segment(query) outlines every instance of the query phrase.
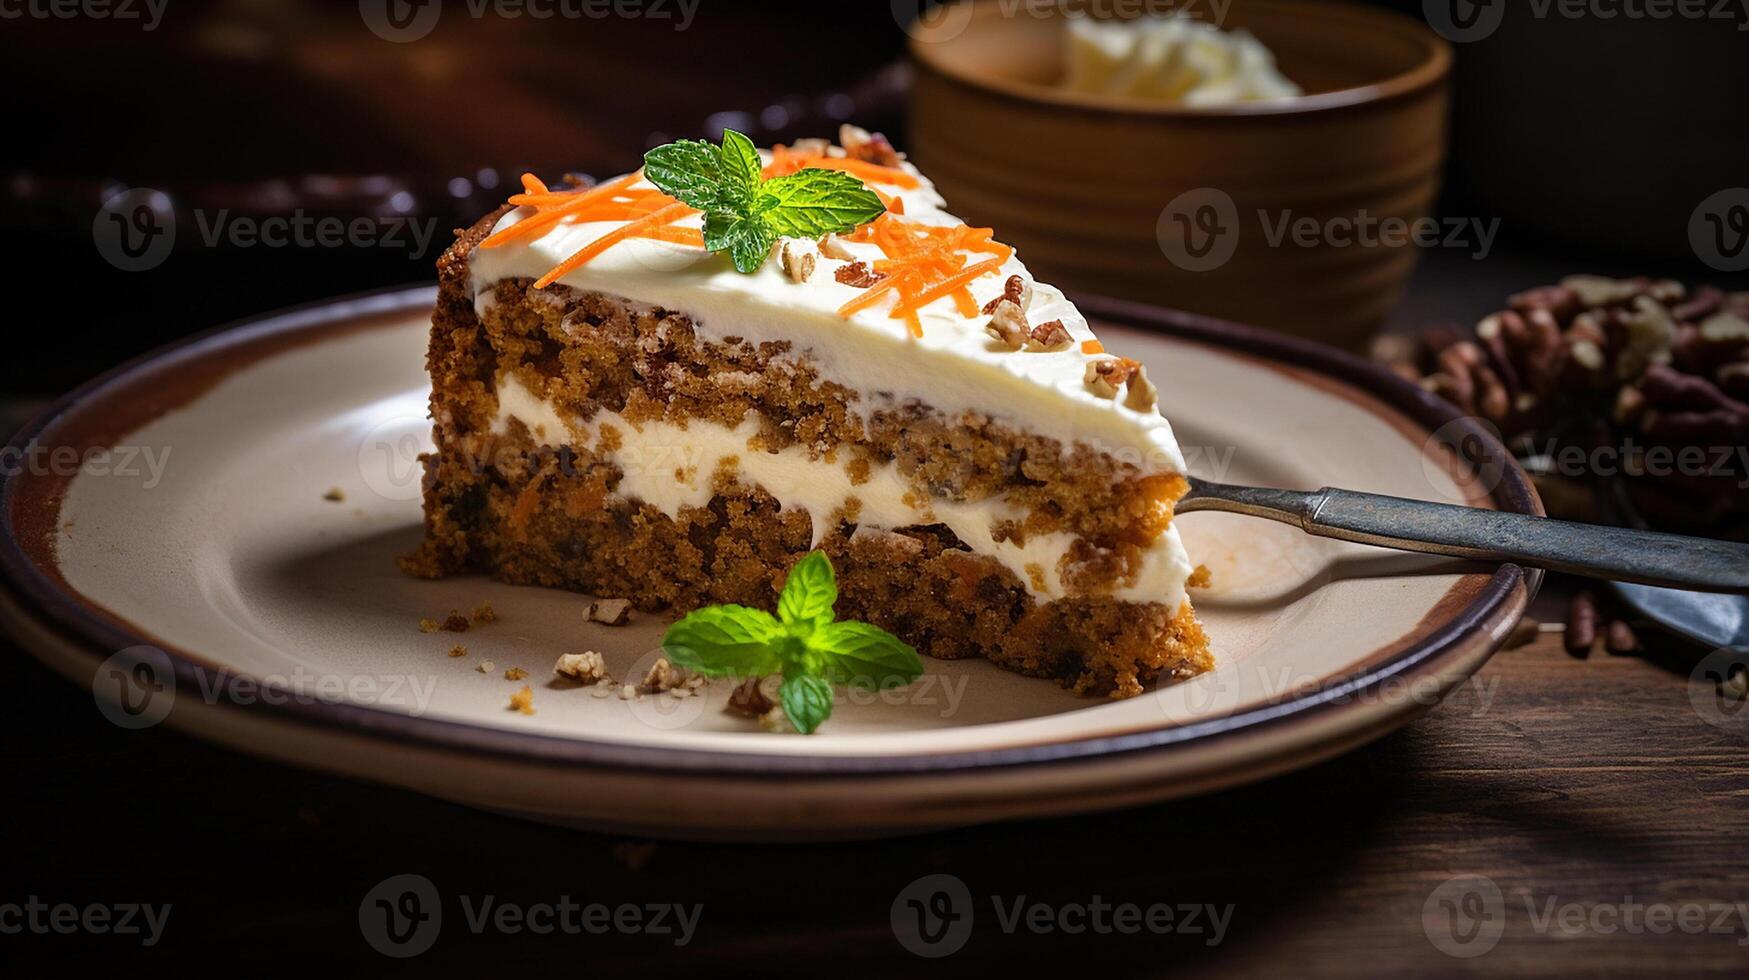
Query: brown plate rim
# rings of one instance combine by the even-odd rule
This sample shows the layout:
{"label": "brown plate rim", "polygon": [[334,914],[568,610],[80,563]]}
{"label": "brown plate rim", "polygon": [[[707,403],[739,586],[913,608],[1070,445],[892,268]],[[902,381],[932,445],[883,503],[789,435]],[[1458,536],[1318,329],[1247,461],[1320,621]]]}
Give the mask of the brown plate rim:
{"label": "brown plate rim", "polygon": [[[757,754],[720,750],[665,748],[508,730],[461,721],[409,716],[366,706],[288,698],[270,703],[228,671],[215,678],[197,655],[165,645],[109,614],[68,587],[29,530],[45,526],[23,514],[32,480],[50,480],[19,467],[0,475],[0,584],[35,621],[90,656],[92,668],[114,652],[141,645],[162,649],[169,659],[176,691],[207,693],[224,710],[269,712],[275,719],[339,730],[361,738],[403,741],[439,750],[475,752],[530,763],[764,778],[781,777],[910,775],[1040,765],[1065,765],[1113,756],[1164,751],[1268,733],[1292,724],[1309,725],[1343,711],[1354,712],[1384,685],[1407,673],[1429,671],[1446,658],[1498,644],[1502,623],[1541,578],[1512,564],[1500,564],[1464,604],[1422,635],[1359,671],[1291,699],[1212,719],[1115,735],[958,753],[854,756]],[[203,360],[247,358],[316,340],[435,303],[435,286],[385,289],[261,315],[166,346],[105,373],[56,401],[12,437],[6,449],[17,453],[106,394],[147,382],[165,370],[199,368]],[[1098,297],[1085,297],[1078,304],[1090,316],[1329,376],[1365,392],[1446,440],[1476,439],[1498,458],[1511,459],[1486,428],[1454,407],[1382,368],[1335,348],[1215,319]],[[1491,496],[1499,509],[1535,514],[1542,508],[1525,472],[1509,464]],[[59,496],[38,486],[34,503],[55,507],[51,520],[58,524]]]}

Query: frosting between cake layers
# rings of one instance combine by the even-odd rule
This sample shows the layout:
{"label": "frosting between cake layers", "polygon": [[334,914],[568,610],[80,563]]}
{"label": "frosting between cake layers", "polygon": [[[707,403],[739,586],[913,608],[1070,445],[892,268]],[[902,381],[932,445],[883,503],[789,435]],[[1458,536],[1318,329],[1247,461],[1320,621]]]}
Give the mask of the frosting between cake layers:
{"label": "frosting between cake layers", "polygon": [[[953,417],[972,411],[1069,445],[1079,441],[1147,474],[1184,472],[1184,461],[1169,424],[1155,409],[1139,411],[1090,391],[1085,382],[1086,364],[1096,356],[1082,352],[1082,343],[1095,338],[1085,319],[1057,288],[1033,281],[1017,258],[969,286],[979,306],[1001,294],[1006,277],[1019,274],[1032,283],[1033,299],[1026,316],[1034,324],[1060,320],[1074,340],[1068,349],[1044,352],[1010,350],[984,333],[987,317],[965,318],[946,297],[919,310],[923,337],[912,337],[903,320],[890,317],[890,299],[842,318],[836,310],[864,291],[835,281],[836,262],[820,258],[815,272],[806,282],[791,282],[772,260],[750,275],[735,271],[728,258],[685,245],[635,238],[621,241],[559,280],[560,284],[686,313],[704,340],[786,341],[814,362],[824,375],[871,400],[918,401]],[[472,251],[469,267],[476,306],[483,311],[492,301],[492,285],[507,278],[539,278],[570,255],[620,225],[619,221],[563,224],[534,238]],[[958,225],[927,180],[907,163],[904,171],[918,178],[918,188],[876,184],[886,195],[903,200],[904,220],[936,225]],[[855,257],[872,261],[885,257],[877,245],[848,243]],[[524,214],[513,210],[498,221],[497,230],[515,224]],[[677,224],[699,228],[703,221],[695,215]]]}
{"label": "frosting between cake layers", "polygon": [[[517,419],[540,445],[597,446],[604,426],[616,428],[623,435],[614,451],[602,453],[623,471],[616,493],[622,498],[644,502],[675,518],[683,508],[705,507],[713,496],[712,479],[719,466],[732,460],[741,482],[756,485],[776,499],[784,510],[803,509],[811,518],[815,546],[829,529],[832,516],[855,502],[855,524],[887,530],[929,523],[944,525],[976,553],[1002,562],[1037,598],[1054,599],[1066,595],[1057,567],[1076,539],[1067,532],[1028,535],[1024,545],[996,540],[991,530],[1000,522],[1025,516],[997,497],[968,503],[918,495],[890,463],[870,467],[866,481],[854,484],[845,465],[811,457],[805,448],[793,446],[774,452],[747,448],[760,426],[751,416],[735,428],[695,419],[685,425],[648,421],[636,424],[611,411],[599,411],[585,423],[529,389],[516,375],[507,373],[500,376],[496,386],[498,407],[492,431],[503,436]],[[1175,527],[1169,527],[1146,552],[1135,579],[1112,594],[1125,601],[1158,602],[1175,608],[1183,601],[1190,564]]]}

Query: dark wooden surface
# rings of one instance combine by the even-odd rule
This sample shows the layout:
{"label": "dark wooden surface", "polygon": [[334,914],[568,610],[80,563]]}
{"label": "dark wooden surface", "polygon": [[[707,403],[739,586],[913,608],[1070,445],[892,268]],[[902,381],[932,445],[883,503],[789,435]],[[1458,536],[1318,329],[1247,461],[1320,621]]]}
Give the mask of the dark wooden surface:
{"label": "dark wooden surface", "polygon": [[[1068,967],[1131,975],[1737,974],[1749,967],[1749,710],[1715,726],[1691,706],[1689,674],[1701,651],[1655,639],[1647,656],[1571,658],[1550,635],[1501,655],[1444,705],[1366,748],[1304,772],[1204,798],[1075,819],[1000,825],[868,843],[773,846],[660,843],[540,827],[405,793],[269,765],[163,730],[121,731],[98,715],[89,696],[6,645],[3,755],[8,786],[0,902],[172,903],[167,929],[155,948],[114,935],[0,934],[0,973],[11,976],[86,976],[122,965],[154,975],[310,974],[660,974],[729,968],[786,975]],[[652,935],[548,936],[469,932],[460,902],[490,895],[510,903],[702,904],[697,936],[683,949]],[[991,903],[1020,897],[1058,907],[1093,902],[1231,907],[1224,936],[1004,933]],[[434,948],[411,961],[381,958],[360,936],[359,902],[383,878],[409,872],[428,876],[445,898],[445,921]],[[961,878],[975,901],[973,932],[961,951],[941,960],[916,959],[897,942],[889,922],[895,896],[916,877],[940,872]],[[1451,957],[1434,945],[1445,919],[1423,917],[1435,889],[1459,875],[1483,875],[1500,889],[1500,903],[1478,907],[1484,919],[1501,923],[1499,943],[1476,958]],[[1717,932],[1647,931],[1633,907],[1694,907]]]}

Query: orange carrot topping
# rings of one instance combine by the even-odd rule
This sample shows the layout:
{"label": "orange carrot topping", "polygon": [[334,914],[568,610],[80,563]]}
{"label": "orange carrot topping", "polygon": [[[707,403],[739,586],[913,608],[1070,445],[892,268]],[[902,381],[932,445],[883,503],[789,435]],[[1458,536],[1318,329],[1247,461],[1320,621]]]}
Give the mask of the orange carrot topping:
{"label": "orange carrot topping", "polygon": [[[980,311],[967,286],[980,277],[999,270],[1014,252],[1008,245],[991,240],[991,230],[964,226],[945,227],[905,222],[890,212],[845,237],[850,241],[879,245],[887,257],[873,263],[873,269],[885,278],[838,309],[844,318],[872,306],[890,292],[898,295],[889,317],[904,320],[913,336],[921,336],[920,309],[939,298],[950,297],[961,316],[975,318]],[[969,263],[966,253],[991,255],[983,260]]]}
{"label": "orange carrot topping", "polygon": [[546,193],[548,189],[547,185],[536,176],[530,173],[524,173],[521,178],[521,183],[526,192],[533,193]]}
{"label": "orange carrot topping", "polygon": [[1101,342],[1097,340],[1090,340],[1082,342],[1081,347],[1082,353],[1090,355],[1096,355],[1104,352],[1104,348]]}
{"label": "orange carrot topping", "polygon": [[900,168],[882,166],[855,159],[831,157],[820,153],[795,153],[782,146],[773,148],[772,160],[764,169],[764,176],[770,177],[787,175],[806,168],[834,169],[848,172],[867,181],[890,185],[906,189],[914,189],[920,186],[918,179]]}
{"label": "orange carrot topping", "polygon": [[544,288],[575,269],[581,266],[613,245],[691,214],[697,214],[695,210],[677,201],[651,213],[612,230],[578,251],[536,281],[535,288]]}

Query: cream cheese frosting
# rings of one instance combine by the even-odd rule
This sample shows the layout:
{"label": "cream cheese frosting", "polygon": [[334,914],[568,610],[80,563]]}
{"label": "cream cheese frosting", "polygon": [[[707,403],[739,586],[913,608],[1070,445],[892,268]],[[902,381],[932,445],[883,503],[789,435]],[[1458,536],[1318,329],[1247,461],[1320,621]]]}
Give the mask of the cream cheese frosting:
{"label": "cream cheese frosting", "polygon": [[[977,554],[993,557],[1015,574],[1033,597],[1048,600],[1066,596],[1058,566],[1076,538],[1067,532],[1028,535],[1024,545],[996,539],[992,530],[1003,520],[1021,520],[1025,515],[997,497],[971,502],[920,498],[892,464],[872,466],[863,482],[854,482],[846,465],[812,457],[805,447],[793,446],[774,452],[748,448],[760,425],[751,417],[735,428],[694,419],[683,426],[665,422],[632,422],[611,411],[598,411],[586,422],[529,389],[515,374],[506,373],[497,380],[498,409],[492,428],[497,435],[509,434],[512,420],[520,421],[539,445],[599,446],[604,426],[623,434],[614,449],[603,454],[623,472],[616,494],[652,505],[669,517],[678,517],[682,509],[706,507],[712,496],[712,479],[718,468],[731,460],[743,482],[759,485],[786,510],[799,509],[809,513],[815,546],[831,527],[832,516],[855,502],[857,525],[887,530],[922,524],[943,524]],[[1185,597],[1184,584],[1192,568],[1175,528],[1169,528],[1144,555],[1135,579],[1112,594],[1127,601],[1160,602],[1176,608]]]}

